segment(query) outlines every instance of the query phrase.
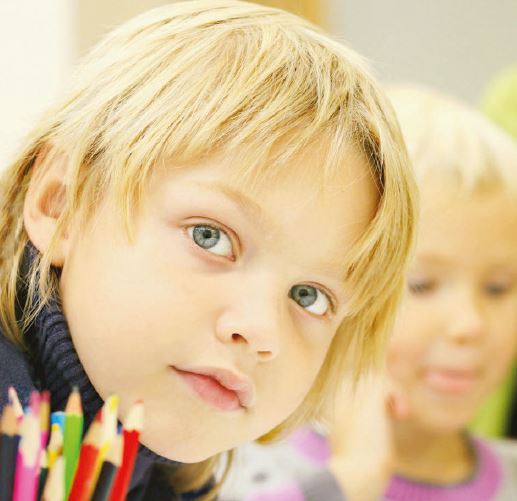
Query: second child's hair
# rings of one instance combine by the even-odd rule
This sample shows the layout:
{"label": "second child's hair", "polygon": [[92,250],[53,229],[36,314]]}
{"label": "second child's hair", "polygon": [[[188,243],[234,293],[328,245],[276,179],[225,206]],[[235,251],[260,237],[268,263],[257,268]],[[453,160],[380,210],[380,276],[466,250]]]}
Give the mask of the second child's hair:
{"label": "second child's hair", "polygon": [[[325,161],[319,172],[314,172],[315,189],[325,187],[334,172],[344,169],[351,150],[359,152],[370,167],[370,176],[380,192],[377,212],[364,235],[352,249],[343,249],[343,276],[352,291],[349,314],[339,328],[313,388],[297,412],[275,431],[281,432],[321,413],[346,368],[357,374],[378,360],[390,329],[403,282],[403,273],[412,243],[415,213],[414,186],[399,128],[391,106],[356,54],[320,32],[316,27],[294,15],[275,9],[236,0],[204,0],[172,4],[146,13],[113,31],[85,58],[66,97],[46,115],[28,139],[25,148],[1,178],[0,207],[0,326],[13,341],[21,342],[24,329],[38,311],[57,290],[58,280],[49,263],[53,248],[69,223],[83,225],[95,216],[95,210],[106,196],[114,197],[129,238],[150,177],[156,169],[192,161],[225,151],[237,156],[237,168],[248,181],[280,172],[295,155],[310,147],[324,148]],[[21,318],[16,318],[16,295],[21,259],[28,240],[23,221],[23,205],[35,163],[43,158],[40,169],[57,157],[66,159],[66,199],[53,240],[32,269],[29,282],[32,293],[38,288],[41,301],[28,307]],[[353,345],[355,358],[346,357]]]}
{"label": "second child's hair", "polygon": [[476,110],[457,100],[426,88],[413,85],[400,85],[389,89],[388,94],[393,105],[400,123],[419,186],[425,187],[426,181],[432,176],[455,184],[461,191],[470,192],[495,187],[517,192],[517,142],[509,135]]}

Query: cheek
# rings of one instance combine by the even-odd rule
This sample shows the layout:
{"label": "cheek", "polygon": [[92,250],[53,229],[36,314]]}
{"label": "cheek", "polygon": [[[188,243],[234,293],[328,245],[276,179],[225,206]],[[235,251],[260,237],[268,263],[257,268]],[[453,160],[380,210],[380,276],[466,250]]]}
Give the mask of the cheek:
{"label": "cheek", "polygon": [[[489,370],[492,379],[491,383],[495,385],[502,381],[507,374],[515,360],[517,349],[517,333],[516,329],[509,329],[510,326],[517,325],[517,318],[514,318],[512,323],[500,326],[500,329],[491,331],[491,334],[487,338],[487,345],[483,352],[485,356],[486,366]],[[492,362],[497,359],[497,363]]]}
{"label": "cheek", "polygon": [[257,379],[263,393],[262,402],[263,400],[262,412],[267,418],[272,428],[289,416],[299,407],[311,390],[324,361],[329,344],[315,345],[308,345],[301,343],[300,336],[296,342],[284,344],[283,354],[269,367],[264,369]]}
{"label": "cheek", "polygon": [[402,383],[414,377],[421,367],[426,356],[429,350],[429,337],[424,330],[424,325],[419,321],[417,316],[404,311],[397,320],[388,348],[388,354],[387,361],[390,374],[397,380]]}

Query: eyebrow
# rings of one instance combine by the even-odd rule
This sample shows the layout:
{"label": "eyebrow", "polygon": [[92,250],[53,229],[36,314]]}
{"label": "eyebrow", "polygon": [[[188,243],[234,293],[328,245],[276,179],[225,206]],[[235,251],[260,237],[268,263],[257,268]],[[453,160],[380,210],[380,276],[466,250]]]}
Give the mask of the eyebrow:
{"label": "eyebrow", "polygon": [[244,212],[250,220],[257,221],[262,226],[266,226],[275,227],[274,223],[266,214],[260,205],[255,201],[240,191],[225,184],[216,182],[207,183],[198,181],[194,184],[200,187],[219,194],[223,194],[226,198],[230,199],[236,206]]}

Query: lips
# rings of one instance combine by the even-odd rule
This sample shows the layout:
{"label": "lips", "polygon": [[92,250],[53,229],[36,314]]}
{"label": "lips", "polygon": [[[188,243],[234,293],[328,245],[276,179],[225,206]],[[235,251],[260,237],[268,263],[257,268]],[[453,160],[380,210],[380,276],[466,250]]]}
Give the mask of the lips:
{"label": "lips", "polygon": [[473,370],[463,370],[444,368],[427,368],[423,374],[423,378],[426,384],[434,390],[446,393],[457,394],[465,393],[474,389],[475,385],[479,380],[479,375],[477,371]]}
{"label": "lips", "polygon": [[177,374],[199,397],[207,403],[220,410],[227,411],[234,411],[242,409],[249,409],[254,405],[255,393],[254,386],[248,378],[228,369],[207,367],[183,367],[171,366],[171,370]]}

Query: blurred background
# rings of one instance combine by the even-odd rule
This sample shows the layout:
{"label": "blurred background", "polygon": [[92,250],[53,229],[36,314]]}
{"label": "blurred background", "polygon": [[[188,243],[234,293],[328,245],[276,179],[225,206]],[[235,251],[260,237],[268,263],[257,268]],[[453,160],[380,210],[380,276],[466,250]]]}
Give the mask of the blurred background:
{"label": "blurred background", "polygon": [[[268,0],[261,3],[291,10],[321,25],[369,59],[377,75],[384,81],[410,81],[427,84],[477,105],[489,81],[502,69],[517,61],[517,0],[394,0]],[[31,127],[35,119],[59,94],[75,61],[110,28],[145,10],[169,2],[154,0],[0,0],[0,170],[8,163],[19,146],[22,137]]]}

